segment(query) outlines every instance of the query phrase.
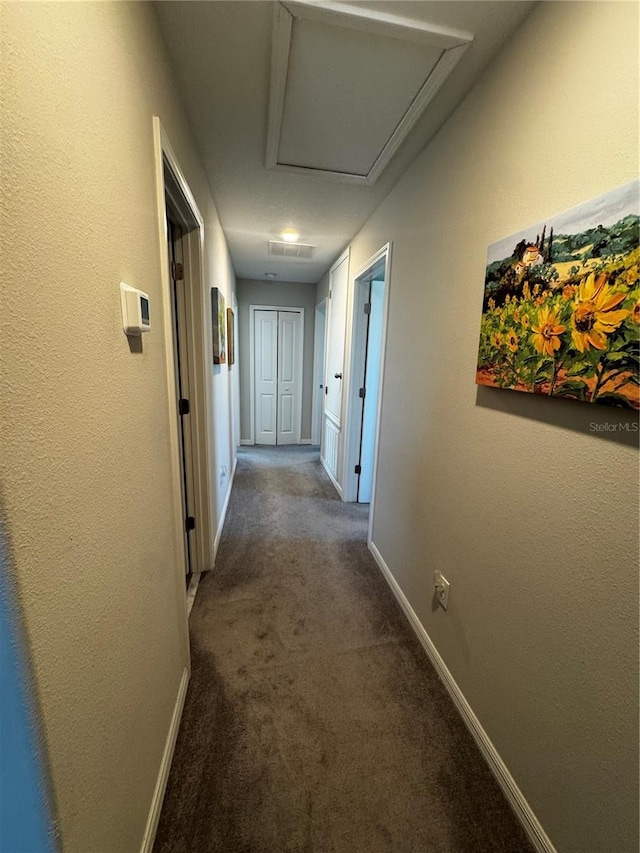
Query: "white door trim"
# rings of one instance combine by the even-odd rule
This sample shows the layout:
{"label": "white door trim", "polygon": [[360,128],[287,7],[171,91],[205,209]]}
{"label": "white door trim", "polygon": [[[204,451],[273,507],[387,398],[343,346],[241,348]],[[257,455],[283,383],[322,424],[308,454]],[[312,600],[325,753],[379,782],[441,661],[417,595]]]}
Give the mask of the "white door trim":
{"label": "white door trim", "polygon": [[350,325],[352,330],[349,362],[350,368],[347,380],[343,493],[343,500],[352,502],[357,500],[358,479],[354,469],[358,462],[360,439],[362,401],[359,396],[360,377],[352,367],[359,363],[358,355],[366,345],[366,325],[357,309],[360,303],[359,289],[364,286],[364,280],[382,260],[385,264],[382,331],[380,354],[381,365],[376,410],[376,433],[374,447],[374,461],[372,495],[369,514],[370,536],[373,520],[379,450],[379,436],[385,373],[385,364],[389,298],[391,279],[391,264],[392,244],[389,242],[379,249],[356,273],[353,278],[353,298],[351,304],[351,312]]}
{"label": "white door trim", "polygon": [[288,312],[296,312],[301,314],[301,344],[299,350],[299,372],[301,385],[299,397],[296,406],[296,424],[297,444],[300,444],[301,437],[302,406],[304,367],[304,328],[305,320],[303,307],[294,307],[267,305],[259,305],[251,304],[249,308],[250,344],[249,359],[250,363],[250,435],[249,440],[242,440],[241,445],[255,445],[255,380],[254,345],[255,311],[266,310]]}
{"label": "white door trim", "polygon": [[[153,120],[158,225],[162,290],[162,307],[167,378],[167,400],[169,415],[169,438],[171,458],[173,515],[176,542],[183,542],[184,528],[179,428],[177,406],[177,381],[174,360],[174,340],[172,312],[171,280],[167,248],[168,236],[166,213],[166,189],[164,169],[166,163],[181,193],[191,218],[197,225],[185,237],[187,279],[185,283],[190,293],[188,313],[190,361],[194,367],[192,379],[192,407],[191,428],[194,454],[193,469],[196,500],[196,516],[200,522],[196,528],[195,564],[192,568],[193,573],[211,569],[211,532],[210,528],[208,435],[210,431],[210,414],[212,410],[212,390],[206,379],[206,319],[209,315],[208,291],[204,283],[204,221],[178,160],[159,119],[156,115]],[[188,661],[189,651],[185,574],[186,570],[186,555],[181,547],[176,572],[181,597],[185,606],[184,637]]]}

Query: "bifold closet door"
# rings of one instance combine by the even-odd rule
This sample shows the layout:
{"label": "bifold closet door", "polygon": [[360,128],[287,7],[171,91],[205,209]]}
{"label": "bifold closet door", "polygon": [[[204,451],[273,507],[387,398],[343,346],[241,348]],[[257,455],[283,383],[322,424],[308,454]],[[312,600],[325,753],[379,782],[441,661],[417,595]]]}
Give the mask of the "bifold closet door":
{"label": "bifold closet door", "polygon": [[302,355],[303,337],[302,316],[301,312],[269,310],[255,310],[254,315],[255,443],[271,445],[299,444],[300,439],[302,387]]}
{"label": "bifold closet door", "polygon": [[277,445],[300,443],[300,407],[302,387],[302,378],[300,374],[301,316],[298,312],[278,312],[278,399],[277,422]]}
{"label": "bifold closet door", "polygon": [[278,361],[278,311],[254,311],[254,365],[255,387],[255,444],[275,445],[277,433]]}

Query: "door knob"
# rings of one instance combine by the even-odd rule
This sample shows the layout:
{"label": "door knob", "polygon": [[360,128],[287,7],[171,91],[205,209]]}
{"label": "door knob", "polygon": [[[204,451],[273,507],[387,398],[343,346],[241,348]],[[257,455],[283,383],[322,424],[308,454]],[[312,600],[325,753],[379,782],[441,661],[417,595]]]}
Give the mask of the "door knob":
{"label": "door knob", "polygon": [[342,379],[343,375],[342,373],[335,373],[335,378],[338,379]]}

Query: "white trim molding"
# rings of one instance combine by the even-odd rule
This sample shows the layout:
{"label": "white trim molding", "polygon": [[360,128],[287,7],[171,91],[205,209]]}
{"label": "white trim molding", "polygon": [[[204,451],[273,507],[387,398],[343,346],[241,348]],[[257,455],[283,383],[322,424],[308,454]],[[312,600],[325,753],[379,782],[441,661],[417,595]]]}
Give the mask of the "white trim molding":
{"label": "white trim molding", "polygon": [[173,756],[186,696],[189,679],[189,672],[186,667],[183,671],[165,744],[158,775],[141,847],[139,853],[152,853],[154,843]]}
{"label": "white trim molding", "polygon": [[196,597],[199,584],[201,577],[201,573],[194,573],[191,577],[187,591],[187,616],[190,616]]}
{"label": "white trim molding", "polygon": [[[265,168],[293,174],[315,175],[328,180],[368,185],[373,185],[472,42],[474,36],[469,32],[447,28],[376,10],[328,0],[287,0],[274,3],[269,109],[265,158]],[[422,43],[443,50],[440,57],[366,174],[359,174],[283,163],[279,159],[279,152],[295,18],[314,21],[337,27],[378,34],[400,40]]]}
{"label": "white trim molding", "polygon": [[465,724],[473,737],[489,767],[523,827],[537,853],[557,853],[555,848],[474,712],[399,585],[375,544],[369,538],[368,545],[376,563],[401,607],[408,621],[452,699]]}
{"label": "white trim molding", "polygon": [[342,488],[338,481],[334,476],[328,466],[324,459],[321,457],[320,461],[331,482],[335,488],[341,499],[343,493]]}
{"label": "white trim molding", "polygon": [[237,467],[237,457],[235,457],[227,491],[218,526],[214,542],[213,551],[213,566],[215,562],[223,529],[230,500]]}

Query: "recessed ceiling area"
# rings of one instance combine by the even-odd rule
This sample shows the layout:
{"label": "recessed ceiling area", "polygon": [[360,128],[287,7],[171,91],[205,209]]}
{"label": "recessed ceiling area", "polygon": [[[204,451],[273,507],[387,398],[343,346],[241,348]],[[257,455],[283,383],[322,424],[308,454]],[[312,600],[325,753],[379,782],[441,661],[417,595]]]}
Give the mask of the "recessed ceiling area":
{"label": "recessed ceiling area", "polygon": [[429,28],[422,23],[400,18],[391,19],[348,5],[342,6],[338,15],[334,10],[335,4],[309,7],[302,3],[279,4],[274,8],[270,104],[266,159],[266,167],[305,172],[341,180],[374,182],[453,68],[472,39],[471,34]]}
{"label": "recessed ceiling area", "polygon": [[[443,50],[311,21],[297,19],[294,24],[278,158],[279,163],[342,173],[351,173],[365,177],[441,56]],[[330,54],[332,62],[325,61]]]}
{"label": "recessed ceiling area", "polygon": [[[265,280],[265,271],[277,273],[277,281],[316,283],[467,93],[499,49],[535,5],[527,0],[352,0],[348,3],[275,3],[268,0],[164,0],[154,5],[226,236],[237,276]],[[301,244],[315,246],[311,258],[278,256],[269,253],[269,241],[280,241],[283,230],[292,226],[299,234]],[[290,39],[282,40],[282,30],[273,22],[282,9],[290,18]],[[274,45],[279,56],[286,45],[287,62],[273,79]],[[402,138],[392,137],[408,115],[413,124]],[[428,81],[438,84],[422,105],[419,95]],[[442,65],[442,57],[456,58],[456,50],[461,56],[449,69]],[[392,140],[385,163],[379,160]],[[370,23],[352,23],[358,15]]]}

